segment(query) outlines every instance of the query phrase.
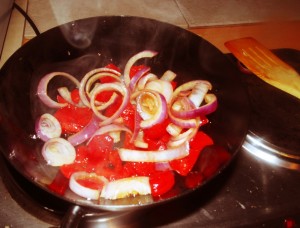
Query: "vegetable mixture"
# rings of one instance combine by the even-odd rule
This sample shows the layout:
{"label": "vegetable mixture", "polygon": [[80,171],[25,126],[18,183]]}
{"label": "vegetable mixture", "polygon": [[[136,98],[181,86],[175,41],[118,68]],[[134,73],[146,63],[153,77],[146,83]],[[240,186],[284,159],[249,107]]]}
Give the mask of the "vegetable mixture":
{"label": "vegetable mixture", "polygon": [[[139,59],[154,57],[158,53],[148,50],[138,53],[129,59],[122,74],[118,67],[112,64],[88,72],[80,81],[70,74],[63,72],[53,72],[44,76],[39,83],[37,90],[37,94],[41,101],[53,110],[53,113],[44,113],[36,122],[36,134],[44,143],[42,150],[42,155],[49,166],[59,166],[59,171],[56,177],[49,186],[51,190],[63,195],[68,188],[80,196],[92,200],[97,200],[101,197],[107,199],[116,199],[138,195],[146,195],[150,194],[154,197],[159,197],[169,192],[173,187],[176,181],[176,175],[185,177],[185,184],[187,188],[193,188],[201,183],[204,174],[192,170],[204,146],[213,145],[213,140],[198,128],[208,123],[207,115],[215,111],[217,107],[217,99],[215,95],[209,92],[212,88],[210,82],[202,80],[190,81],[178,86],[176,82],[176,74],[168,69],[161,77],[151,73],[150,67],[136,64]],[[58,76],[67,78],[74,84],[74,88],[59,87],[57,99],[52,99],[47,93],[49,81]]]}

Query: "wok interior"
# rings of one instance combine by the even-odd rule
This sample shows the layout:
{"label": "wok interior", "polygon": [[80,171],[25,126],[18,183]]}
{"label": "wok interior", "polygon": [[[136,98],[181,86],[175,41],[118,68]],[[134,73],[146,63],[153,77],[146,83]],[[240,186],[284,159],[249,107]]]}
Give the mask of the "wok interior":
{"label": "wok interior", "polygon": [[[65,71],[79,78],[92,69],[104,66],[109,63],[114,63],[123,70],[126,63],[129,58],[140,51],[148,49],[158,51],[158,55],[152,59],[148,59],[142,62],[151,66],[151,71],[161,76],[165,70],[171,70],[177,74],[176,81],[180,84],[187,81],[198,79],[207,79],[213,84],[213,92],[217,95],[219,106],[216,112],[208,117],[211,123],[203,129],[213,138],[217,147],[222,147],[232,155],[231,160],[239,149],[247,132],[248,122],[248,102],[246,93],[238,78],[238,73],[228,59],[210,43],[195,35],[179,27],[149,19],[132,17],[98,17],[77,21],[52,29],[29,41],[10,58],[1,70],[0,81],[1,117],[1,150],[12,165],[23,175],[48,192],[46,185],[50,183],[58,170],[47,165],[40,154],[42,143],[35,135],[34,127],[36,118],[43,113],[50,112],[37,98],[36,89],[38,81],[47,73],[54,71]],[[110,210],[126,209],[142,205],[149,205],[166,201],[168,197],[153,201],[150,196],[142,196],[114,201],[110,200],[95,202],[81,199],[70,192],[61,198],[74,203]],[[181,189],[181,192],[170,197],[175,198],[185,194],[191,190]],[[207,181],[215,177],[219,170],[218,170]]]}

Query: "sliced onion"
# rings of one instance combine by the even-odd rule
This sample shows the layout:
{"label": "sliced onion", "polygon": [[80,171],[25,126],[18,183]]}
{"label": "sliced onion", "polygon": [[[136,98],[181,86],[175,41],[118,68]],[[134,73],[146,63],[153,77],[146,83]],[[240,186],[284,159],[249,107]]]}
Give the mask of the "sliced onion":
{"label": "sliced onion", "polygon": [[99,129],[99,119],[95,116],[93,116],[88,124],[80,131],[75,134],[72,135],[68,137],[68,141],[74,146],[76,146],[82,143],[91,138],[94,133]]}
{"label": "sliced onion", "polygon": [[101,195],[103,198],[112,200],[129,197],[132,196],[142,195],[146,195],[151,194],[151,189],[149,181],[149,177],[143,176],[139,176],[137,177],[133,177],[125,178],[110,182],[106,184],[102,190]]}
{"label": "sliced onion", "polygon": [[[100,122],[100,126],[106,125],[111,123],[120,116],[121,112],[124,110],[127,105],[129,101],[129,96],[130,98],[129,92],[125,86],[122,84],[117,82],[115,83],[107,83],[98,85],[93,91],[91,95],[91,107],[94,113],[98,118],[102,120],[102,122]],[[96,96],[100,93],[104,91],[111,91],[114,90],[120,93],[123,97],[122,103],[119,108],[112,116],[108,117],[105,116],[98,110],[95,104],[96,102]]]}
{"label": "sliced onion", "polygon": [[40,98],[43,103],[49,107],[54,108],[59,108],[64,107],[68,105],[68,103],[60,103],[55,101],[49,97],[47,92],[48,86],[49,81],[56,76],[62,76],[67,78],[70,80],[78,87],[80,86],[80,82],[73,76],[67,73],[61,72],[53,72],[44,76],[40,81],[38,85],[37,92],[38,97]]}
{"label": "sliced onion", "polygon": [[150,67],[144,67],[136,73],[131,79],[129,85],[130,90],[133,91],[134,91],[135,86],[136,88],[137,82],[138,82],[141,77],[142,79],[143,75],[144,75],[150,71]]}
{"label": "sliced onion", "polygon": [[82,102],[88,107],[90,107],[90,103],[88,97],[90,93],[90,89],[92,88],[92,84],[100,78],[103,77],[109,76],[114,78],[115,79],[120,80],[120,73],[117,71],[112,69],[106,68],[98,68],[88,72],[82,79],[80,83],[79,90],[79,94]]}
{"label": "sliced onion", "polygon": [[173,94],[173,99],[177,98],[177,97],[180,93],[185,92],[191,90],[196,86],[194,85],[201,84],[207,84],[207,85],[210,91],[212,87],[211,83],[205,80],[192,80],[194,81],[190,81],[183,84],[176,88]]}
{"label": "sliced onion", "polygon": [[70,164],[74,162],[76,157],[76,153],[75,149],[71,144],[71,143],[66,140],[62,138],[52,138],[54,139],[49,139],[44,145],[42,149],[42,154],[48,165],[55,166],[61,166],[65,164]]}
{"label": "sliced onion", "polygon": [[94,137],[98,135],[102,135],[107,133],[116,132],[124,131],[129,133],[132,134],[131,130],[126,127],[122,125],[112,124],[108,124],[110,125],[106,125],[101,127],[96,131],[95,132],[90,139],[87,144],[89,144],[89,143]]}
{"label": "sliced onion", "polygon": [[78,104],[77,102],[76,104],[72,99],[71,94],[67,87],[60,87],[59,89],[58,87],[58,92],[60,96],[70,104],[71,104],[78,107],[84,107],[84,104],[79,100]]}
{"label": "sliced onion", "polygon": [[48,113],[44,113],[46,114],[41,115],[36,122],[35,128],[37,135],[41,140],[46,141],[47,141],[52,138],[60,137],[60,136],[62,132],[61,126],[58,120],[52,115]]}
{"label": "sliced onion", "polygon": [[83,171],[81,172],[76,172],[71,175],[69,183],[69,186],[72,191],[78,195],[89,200],[95,200],[99,199],[101,190],[103,190],[101,188],[97,189],[94,189],[86,187],[82,185],[77,181],[81,179],[84,180],[84,179],[93,180],[99,183],[103,184],[103,186],[108,183],[108,181],[105,177],[101,176],[96,175],[98,174],[92,173],[88,173]]}
{"label": "sliced onion", "polygon": [[164,96],[157,92],[149,90],[143,90],[137,97],[136,102],[137,100],[137,110],[140,115],[143,119],[140,124],[140,127],[145,129],[151,127],[156,124],[163,122],[167,116],[167,106],[166,101]]}
{"label": "sliced onion", "polygon": [[161,94],[165,97],[167,103],[169,103],[171,100],[173,92],[173,87],[169,81],[166,81],[158,79],[157,80],[153,80],[147,83],[145,87],[145,89],[147,89],[159,92]]}
{"label": "sliced onion", "polygon": [[199,107],[201,104],[204,98],[204,97],[211,88],[212,87],[210,83],[205,82],[204,84],[203,82],[201,83],[196,84],[192,90],[192,92],[189,96],[190,101],[196,106],[194,107]]}
{"label": "sliced onion", "polygon": [[197,122],[196,118],[186,119],[179,118],[174,116],[170,110],[169,111],[169,118],[172,123],[182,128],[193,128],[197,126]]}
{"label": "sliced onion", "polygon": [[166,162],[171,161],[175,159],[179,159],[185,157],[189,154],[189,144],[190,143],[186,142],[184,143],[178,147],[165,150],[157,151],[150,151],[134,150],[122,148],[119,149],[119,155],[122,161],[143,162]]}
{"label": "sliced onion", "polygon": [[151,81],[154,80],[158,79],[158,78],[155,74],[151,73],[149,73],[145,75],[138,81],[137,86],[137,88],[135,89],[140,90],[144,89],[146,84]]}
{"label": "sliced onion", "polygon": [[160,79],[163,80],[171,82],[172,81],[176,78],[177,75],[173,72],[171,70],[167,70],[161,77]]}
{"label": "sliced onion", "polygon": [[125,66],[124,73],[124,81],[126,86],[129,86],[130,82],[130,70],[131,68],[134,64],[136,62],[140,59],[145,58],[150,58],[154,57],[157,53],[157,52],[149,50],[145,50],[145,51],[140,52],[131,57],[128,61]]}
{"label": "sliced onion", "polygon": [[168,142],[167,146],[172,148],[176,147],[175,148],[187,142],[192,138],[194,137],[197,132],[199,127],[194,127],[196,128],[191,128],[184,132],[176,136],[170,138],[169,142]]}
{"label": "sliced onion", "polygon": [[215,111],[216,110],[218,105],[216,96],[213,94],[206,94],[204,98],[206,104],[201,106],[200,107],[189,110],[183,110],[177,111],[173,109],[170,110],[173,116],[177,118],[181,118],[186,119],[198,117],[207,115]]}

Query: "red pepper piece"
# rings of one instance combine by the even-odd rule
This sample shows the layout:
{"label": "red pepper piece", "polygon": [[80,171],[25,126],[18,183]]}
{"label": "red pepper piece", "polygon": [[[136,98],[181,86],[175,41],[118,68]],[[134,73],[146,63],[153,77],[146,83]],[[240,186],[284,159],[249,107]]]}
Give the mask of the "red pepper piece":
{"label": "red pepper piece", "polygon": [[213,143],[212,139],[207,135],[203,132],[199,131],[195,136],[194,138],[190,140],[190,148],[189,155],[181,159],[177,159],[170,162],[170,164],[171,168],[181,175],[185,176],[191,171],[195,164],[198,158],[200,153],[205,146],[212,145]]}
{"label": "red pepper piece", "polygon": [[175,183],[175,179],[174,174],[172,171],[158,171],[156,172],[151,174],[150,176],[150,180],[151,192],[153,196],[159,196],[164,194],[171,190]]}

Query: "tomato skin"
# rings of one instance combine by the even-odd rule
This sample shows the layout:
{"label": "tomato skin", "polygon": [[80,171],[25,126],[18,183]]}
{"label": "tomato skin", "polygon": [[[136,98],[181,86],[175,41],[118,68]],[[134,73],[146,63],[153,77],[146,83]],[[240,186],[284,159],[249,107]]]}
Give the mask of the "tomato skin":
{"label": "tomato skin", "polygon": [[181,175],[185,176],[191,171],[199,156],[202,150],[205,146],[211,145],[213,144],[213,140],[207,135],[204,132],[198,131],[194,138],[190,140],[189,145],[190,143],[190,148],[189,155],[181,159],[177,159],[169,162],[171,168]]}
{"label": "tomato skin", "polygon": [[158,171],[151,174],[149,179],[150,183],[152,196],[159,196],[164,194],[171,190],[175,183],[175,179],[174,174],[173,172],[168,170],[169,171]]}

